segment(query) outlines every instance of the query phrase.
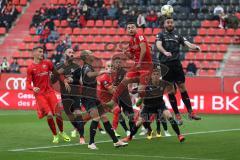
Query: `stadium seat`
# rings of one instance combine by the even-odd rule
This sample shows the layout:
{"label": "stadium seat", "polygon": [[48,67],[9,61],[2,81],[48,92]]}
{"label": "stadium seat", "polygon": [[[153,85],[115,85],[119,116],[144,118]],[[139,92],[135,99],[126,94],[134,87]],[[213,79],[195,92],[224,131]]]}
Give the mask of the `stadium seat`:
{"label": "stadium seat", "polygon": [[33,42],[32,41],[32,36],[28,35],[29,36],[24,37],[23,41],[27,43]]}
{"label": "stadium seat", "polygon": [[159,28],[154,28],[153,31],[153,35],[157,35],[160,31],[161,33],[161,29]]}
{"label": "stadium seat", "polygon": [[14,52],[13,57],[16,58],[22,57],[23,56],[19,53],[21,52]]}
{"label": "stadium seat", "polygon": [[67,27],[68,25],[68,21],[66,20],[62,20],[61,23],[61,27]]}
{"label": "stadium seat", "polygon": [[16,10],[20,13],[22,13],[22,7],[20,6],[16,6]]}
{"label": "stadium seat", "polygon": [[130,38],[129,36],[125,35],[126,36],[122,36],[121,40],[124,42],[129,42]]}
{"label": "stadium seat", "polygon": [[219,21],[215,20],[214,20],[212,21],[211,22],[211,27],[217,28],[219,24]]}
{"label": "stadium seat", "polygon": [[123,28],[118,28],[117,33],[119,35],[125,35],[125,29]]}
{"label": "stadium seat", "polygon": [[211,21],[207,20],[206,20],[202,22],[201,26],[206,28],[210,28],[211,26]]}
{"label": "stadium seat", "polygon": [[89,44],[85,43],[79,45],[81,51],[82,50],[86,50],[90,49]]}
{"label": "stadium seat", "polygon": [[220,45],[219,46],[219,51],[222,52],[226,52],[227,50],[227,45],[222,45],[224,44]]}
{"label": "stadium seat", "polygon": [[223,60],[224,56],[224,54],[222,53],[218,53],[214,54],[214,60],[221,61]]}
{"label": "stadium seat", "polygon": [[216,31],[217,30],[213,28],[209,28],[207,32],[209,36],[213,36],[217,34]]}
{"label": "stadium seat", "polygon": [[207,29],[203,28],[200,28],[198,31],[199,36],[200,35],[204,35],[203,36],[207,35]]}
{"label": "stadium seat", "polygon": [[188,60],[194,60],[195,58],[195,53],[193,52],[188,52],[186,55],[185,59]]}
{"label": "stadium seat", "polygon": [[150,43],[154,43],[156,40],[156,36],[150,36],[149,41]]}
{"label": "stadium seat", "polygon": [[86,43],[90,43],[94,42],[94,37],[91,35],[89,35],[85,37],[85,41]]}
{"label": "stadium seat", "polygon": [[25,43],[21,43],[18,45],[18,49],[21,50],[26,50],[26,44]]}
{"label": "stadium seat", "polygon": [[96,20],[96,22],[95,26],[98,27],[102,27],[104,24],[105,23],[101,20]]}
{"label": "stadium seat", "polygon": [[189,62],[187,61],[182,61],[182,64],[183,68],[186,68]]}
{"label": "stadium seat", "polygon": [[113,42],[118,43],[119,43],[121,39],[120,36],[116,35],[113,37],[112,38]]}
{"label": "stadium seat", "polygon": [[54,5],[57,5],[58,4],[58,0],[50,0],[50,3]]}
{"label": "stadium seat", "polygon": [[111,35],[116,35],[116,30],[117,32],[116,28],[111,28],[108,30],[108,34]]}
{"label": "stadium seat", "polygon": [[205,56],[205,60],[211,60],[209,61],[214,60],[214,54],[212,53],[206,53]]}
{"label": "stadium seat", "polygon": [[216,35],[220,36],[224,36],[225,34],[225,29],[215,29],[215,31]]}
{"label": "stadium seat", "polygon": [[35,47],[35,43],[30,43],[27,45],[27,49],[30,50],[31,50]]}
{"label": "stadium seat", "polygon": [[220,63],[221,62],[215,61],[211,63],[211,68],[216,69],[220,68]]}
{"label": "stadium seat", "polygon": [[12,0],[12,2],[14,5],[18,5],[20,2],[20,0]]}
{"label": "stadium seat", "polygon": [[77,43],[78,42],[77,37],[78,36],[71,36],[71,39],[73,43]]}
{"label": "stadium seat", "polygon": [[118,20],[114,20],[113,23],[113,27],[118,27]]}
{"label": "stadium seat", "polygon": [[213,42],[213,38],[211,36],[207,36],[204,38],[204,42],[208,44]]}
{"label": "stadium seat", "polygon": [[238,28],[235,32],[236,35],[239,36],[240,36],[240,28]]}
{"label": "stadium seat", "polygon": [[194,43],[202,43],[202,41],[203,37],[201,36],[197,36],[195,37],[194,38]]}
{"label": "stadium seat", "polygon": [[20,66],[25,66],[25,61],[21,58],[17,60],[19,61],[18,62]]}
{"label": "stadium seat", "polygon": [[[29,29],[31,30],[28,32],[32,35],[35,35],[36,33],[36,29],[37,28],[33,27]],[[1,31],[1,27],[0,29]]]}
{"label": "stadium seat", "polygon": [[100,35],[104,35],[108,34],[108,29],[106,28],[101,28],[100,30],[99,28],[99,33]]}
{"label": "stadium seat", "polygon": [[205,58],[205,54],[201,53],[196,53],[195,59],[198,60],[204,60]]}
{"label": "stadium seat", "polygon": [[65,5],[66,4],[66,0],[58,0],[58,4],[61,5]]}
{"label": "stadium seat", "polygon": [[218,50],[218,45],[213,44],[209,46],[209,51],[212,52],[217,52]]}
{"label": "stadium seat", "polygon": [[22,6],[26,6],[27,2],[27,0],[20,0],[20,5]]}
{"label": "stadium seat", "polygon": [[203,44],[200,46],[202,51],[205,52],[209,51],[208,50],[208,45],[204,44]]}
{"label": "stadium seat", "polygon": [[102,43],[104,40],[102,36],[95,36],[94,39],[95,43]]}
{"label": "stadium seat", "polygon": [[98,44],[94,43],[93,43],[88,47],[92,48],[90,49],[94,51],[98,50]]}
{"label": "stadium seat", "polygon": [[209,61],[202,61],[201,66],[203,69],[211,68],[210,65]]}
{"label": "stadium seat", "polygon": [[104,42],[110,43],[113,42],[112,37],[113,36],[105,36],[104,38]]}
{"label": "stadium seat", "polygon": [[73,35],[80,35],[81,31],[81,29],[79,28],[74,28],[73,31]]}
{"label": "stadium seat", "polygon": [[28,66],[32,64],[33,62],[33,60],[32,59],[28,59],[25,61],[25,65]]}
{"label": "stadium seat", "polygon": [[230,36],[234,36],[235,34],[235,33],[234,29],[230,29],[232,28],[228,29],[227,28],[226,35]]}
{"label": "stadium seat", "polygon": [[77,42],[80,43],[84,42],[85,41],[85,37],[81,35],[77,36]]}
{"label": "stadium seat", "polygon": [[228,36],[224,36],[223,39],[223,43],[226,44],[231,44],[233,42],[233,38],[232,38]]}
{"label": "stadium seat", "polygon": [[91,29],[87,28],[82,28],[80,34],[84,35],[88,35]]}
{"label": "stadium seat", "polygon": [[139,34],[143,34],[144,33],[143,28],[137,28],[137,33]]}
{"label": "stadium seat", "polygon": [[222,37],[218,36],[214,36],[216,37],[213,37],[213,43],[220,44],[218,43],[222,43]]}
{"label": "stadium seat", "polygon": [[60,21],[58,20],[54,20],[54,23],[56,27],[59,27],[60,25]]}
{"label": "stadium seat", "polygon": [[65,4],[72,4],[72,5],[76,4],[76,1],[74,0],[67,0],[67,3]]}
{"label": "stadium seat", "polygon": [[104,23],[104,27],[112,27],[112,21],[110,20],[105,20]]}
{"label": "stadium seat", "polygon": [[215,76],[216,74],[216,70],[210,69],[208,70],[207,71],[207,75],[210,76]]}
{"label": "stadium seat", "polygon": [[[20,67],[20,73],[26,73],[27,71],[27,67]],[[19,64],[20,64],[20,63],[19,62]]]}
{"label": "stadium seat", "polygon": [[0,27],[0,35],[7,33],[6,32],[6,28],[4,27]]}
{"label": "stadium seat", "polygon": [[67,34],[71,35],[72,33],[72,28],[70,27],[68,27],[64,29],[64,33]]}
{"label": "stadium seat", "polygon": [[152,28],[145,28],[144,31],[144,35],[152,35]]}
{"label": "stadium seat", "polygon": [[94,22],[95,24],[94,20],[88,20],[86,26],[87,27],[94,27],[95,26]]}
{"label": "stadium seat", "polygon": [[46,49],[49,50],[54,50],[55,48],[53,44],[51,43],[46,43]]}

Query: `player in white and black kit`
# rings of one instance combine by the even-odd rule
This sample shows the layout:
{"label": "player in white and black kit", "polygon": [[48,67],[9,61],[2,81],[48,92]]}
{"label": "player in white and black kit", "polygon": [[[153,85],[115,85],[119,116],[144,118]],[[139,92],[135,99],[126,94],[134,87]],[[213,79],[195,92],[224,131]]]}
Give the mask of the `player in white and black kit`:
{"label": "player in white and black kit", "polygon": [[180,45],[186,46],[191,49],[193,50],[200,51],[200,47],[196,45],[191,43],[184,37],[176,32],[174,28],[174,21],[172,17],[166,17],[166,18],[164,22],[164,30],[157,35],[156,38],[156,45],[160,53],[159,59],[160,63],[166,65],[169,69],[169,70],[165,76],[163,76],[163,80],[165,80],[172,83],[172,84],[168,89],[168,94],[170,102],[179,124],[180,125],[183,123],[179,111],[177,107],[177,101],[175,95],[176,91],[174,87],[175,83],[179,89],[183,101],[188,111],[190,120],[191,119],[198,120],[202,119],[198,116],[197,116],[195,112],[193,112],[192,108],[188,94],[185,84],[185,77],[183,69],[180,60]]}

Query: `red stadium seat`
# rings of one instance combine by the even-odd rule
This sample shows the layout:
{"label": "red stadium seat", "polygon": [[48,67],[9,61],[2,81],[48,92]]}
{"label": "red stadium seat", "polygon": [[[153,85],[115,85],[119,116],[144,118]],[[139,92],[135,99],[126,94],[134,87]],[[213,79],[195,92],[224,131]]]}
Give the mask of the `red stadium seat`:
{"label": "red stadium seat", "polygon": [[223,60],[224,56],[224,54],[222,53],[218,53],[214,54],[214,60],[221,61]]}
{"label": "red stadium seat", "polygon": [[231,44],[233,42],[233,38],[229,37],[230,36],[226,36],[224,37],[223,38],[223,43],[226,44]]}
{"label": "red stadium seat", "polygon": [[218,43],[216,44],[222,43],[222,37],[218,36],[214,36],[216,37],[213,37],[213,43]]}
{"label": "red stadium seat", "polygon": [[66,0],[58,0],[58,4],[61,5],[65,5],[66,4]]}
{"label": "red stadium seat", "polygon": [[194,38],[194,42],[197,43],[202,43],[203,37],[201,36],[197,36],[195,37]]}
{"label": "red stadium seat", "polygon": [[218,50],[218,46],[214,44],[213,44],[209,46],[209,51],[213,52],[217,52]]}
{"label": "red stadium seat", "polygon": [[212,53],[206,53],[205,58],[205,60],[214,60],[214,54]]}
{"label": "red stadium seat", "polygon": [[109,42],[113,42],[112,37],[113,36],[106,36],[102,39],[104,39],[104,42],[111,43]]}
{"label": "red stadium seat", "polygon": [[207,75],[210,76],[215,76],[216,74],[216,70],[210,69],[207,71]]}
{"label": "red stadium seat", "polygon": [[225,35],[225,29],[215,29],[216,35],[223,36]]}
{"label": "red stadium seat", "polygon": [[95,26],[98,27],[102,27],[104,24],[105,23],[101,20],[96,20],[96,22]]}
{"label": "red stadium seat", "polygon": [[27,0],[20,0],[20,5],[25,6],[26,6],[27,2]]}
{"label": "red stadium seat", "polygon": [[240,28],[238,28],[235,32],[236,35],[239,36],[240,36]]}
{"label": "red stadium seat", "polygon": [[201,35],[206,36],[207,34],[207,29],[203,28],[201,28],[198,30],[198,34]]}
{"label": "red stadium seat", "polygon": [[210,28],[211,26],[211,21],[207,20],[206,20],[202,22],[201,26],[206,28]]}
{"label": "red stadium seat", "polygon": [[99,34],[104,35],[108,34],[108,29],[106,28],[102,28],[99,30]]}
{"label": "red stadium seat", "polygon": [[67,3],[65,4],[69,4],[69,3],[73,5],[77,3],[76,2],[75,0],[67,0]]}
{"label": "red stadium seat", "polygon": [[144,35],[152,35],[152,28],[145,28],[144,31]]}
{"label": "red stadium seat", "polygon": [[86,50],[90,49],[89,44],[85,43],[78,45],[80,46],[80,50]]}
{"label": "red stadium seat", "polygon": [[18,58],[22,56],[21,55],[20,52],[14,52],[13,56],[14,58]]}
{"label": "red stadium seat", "polygon": [[207,31],[209,36],[213,36],[217,34],[216,31],[217,30],[213,28],[209,28],[208,31]]}
{"label": "red stadium seat", "polygon": [[32,29],[31,27],[29,32],[31,35],[35,35],[36,33],[36,28],[32,27]]}
{"label": "red stadium seat", "polygon": [[215,21],[211,21],[211,26],[215,28],[217,28],[219,24],[219,21],[217,20],[213,20]]}
{"label": "red stadium seat", "polygon": [[59,27],[60,25],[60,21],[58,20],[54,20],[54,23],[56,27]]}
{"label": "red stadium seat", "polygon": [[91,50],[95,51],[98,50],[98,44],[94,43],[93,42],[90,46]]}
{"label": "red stadium seat", "polygon": [[[20,73],[26,73],[27,71],[27,67],[21,67],[20,69]],[[20,63],[19,62],[19,64],[20,64]]]}
{"label": "red stadium seat", "polygon": [[12,0],[12,2],[14,5],[18,5],[20,2],[20,0]]}
{"label": "red stadium seat", "polygon": [[26,50],[26,48],[27,48],[25,43],[21,43],[18,45],[18,49],[21,50]]}
{"label": "red stadium seat", "polygon": [[90,43],[94,42],[94,37],[91,35],[89,35],[85,37],[85,41],[86,43]]}
{"label": "red stadium seat", "polygon": [[18,58],[18,62],[20,66],[25,66],[25,61],[24,60],[20,58],[19,60]]}
{"label": "red stadium seat", "polygon": [[78,41],[77,36],[71,36],[71,39],[73,43],[77,43]]}
{"label": "red stadium seat", "polygon": [[53,44],[51,43],[47,43],[46,45],[46,49],[49,50],[54,50],[55,48]]}
{"label": "red stadium seat", "polygon": [[62,20],[61,23],[61,27],[67,27],[68,25],[68,21],[66,20]]}
{"label": "red stadium seat", "polygon": [[20,6],[16,6],[16,10],[20,13],[22,13],[22,7]]}
{"label": "red stadium seat", "polygon": [[120,39],[124,42],[129,42],[130,38],[130,37],[126,35],[124,36]]}
{"label": "red stadium seat", "polygon": [[29,35],[23,38],[25,39],[23,41],[27,43],[33,42],[32,41],[32,36]]}
{"label": "red stadium seat", "polygon": [[71,27],[67,27],[66,29],[65,27],[64,33],[67,34],[71,35],[72,33],[72,28]]}
{"label": "red stadium seat", "polygon": [[77,36],[77,42],[80,43],[84,42],[85,41],[85,37],[81,35],[79,36]]}
{"label": "red stadium seat", "polygon": [[200,61],[194,61],[195,64],[197,68],[201,68],[201,64]]}
{"label": "red stadium seat", "polygon": [[153,31],[153,35],[157,35],[160,31],[161,33],[161,29],[159,28],[154,28]]}
{"label": "red stadium seat", "polygon": [[60,28],[57,28],[58,33],[62,35],[62,34],[66,34],[63,32],[65,31],[64,28],[58,27]]}
{"label": "red stadium seat", "polygon": [[28,59],[25,61],[25,65],[28,66],[32,64],[33,62],[33,60],[32,59]]}
{"label": "red stadium seat", "polygon": [[113,23],[113,27],[118,27],[118,20],[114,20]]}
{"label": "red stadium seat", "polygon": [[226,34],[226,35],[230,36],[234,36],[235,34],[235,30],[231,28],[229,29],[227,29]]}
{"label": "red stadium seat", "polygon": [[73,31],[73,35],[80,35],[81,31],[81,29],[79,28],[74,28]]}
{"label": "red stadium seat", "polygon": [[103,44],[98,44],[98,50],[101,51],[105,51],[105,44],[101,43]]}
{"label": "red stadium seat", "polygon": [[117,33],[119,35],[125,35],[125,29],[123,28],[118,28]]}
{"label": "red stadium seat", "polygon": [[88,20],[86,26],[87,27],[94,27],[95,26],[94,22],[95,24],[94,20]]}
{"label": "red stadium seat", "polygon": [[0,27],[0,35],[3,34],[7,33],[6,32],[6,28],[4,27]]}
{"label": "red stadium seat", "polygon": [[189,62],[190,61],[182,61],[182,64],[183,68],[186,68]]}
{"label": "red stadium seat", "polygon": [[113,23],[112,24],[112,20],[105,20],[104,23],[104,27],[112,27]]}
{"label": "red stadium seat", "polygon": [[207,43],[212,43],[213,41],[213,40],[211,36],[207,36],[204,38],[204,42]]}
{"label": "red stadium seat", "polygon": [[228,47],[226,46],[228,45],[219,45],[219,51],[222,52],[226,52]]}
{"label": "red stadium seat", "polygon": [[156,39],[156,36],[150,36],[149,41],[150,43],[154,43]]}
{"label": "red stadium seat", "polygon": [[208,45],[204,44],[203,44],[200,46],[202,51],[205,52],[209,51],[208,50]]}
{"label": "red stadium seat", "polygon": [[202,69],[201,70],[200,69],[198,73],[199,75],[200,76],[207,76],[207,71]]}
{"label": "red stadium seat", "polygon": [[204,60],[205,58],[205,54],[203,53],[196,53],[195,59],[198,60]]}
{"label": "red stadium seat", "polygon": [[84,35],[88,35],[90,31],[90,29],[88,28],[82,28],[81,30],[81,34]]}
{"label": "red stadium seat", "polygon": [[115,35],[116,33],[116,28],[110,28],[108,32],[109,35]]}
{"label": "red stadium seat", "polygon": [[188,60],[194,60],[195,58],[195,53],[193,52],[188,52],[186,55],[185,59]]}
{"label": "red stadium seat", "polygon": [[100,34],[99,33],[100,28],[93,28],[89,30],[89,34],[96,35]]}
{"label": "red stadium seat", "polygon": [[35,46],[35,43],[29,43],[27,48],[28,50],[32,50]]}
{"label": "red stadium seat", "polygon": [[137,31],[138,34],[143,34],[144,33],[143,28],[138,28]]}
{"label": "red stadium seat", "polygon": [[103,36],[95,36],[94,39],[95,43],[102,43],[104,41]]}
{"label": "red stadium seat", "polygon": [[201,64],[202,68],[210,68],[210,64],[209,61],[203,61]]}
{"label": "red stadium seat", "polygon": [[121,39],[120,36],[116,35],[112,38],[113,40],[113,42],[119,43]]}
{"label": "red stadium seat", "polygon": [[220,68],[220,62],[216,61],[214,61],[213,63],[212,61],[211,68],[217,69]]}

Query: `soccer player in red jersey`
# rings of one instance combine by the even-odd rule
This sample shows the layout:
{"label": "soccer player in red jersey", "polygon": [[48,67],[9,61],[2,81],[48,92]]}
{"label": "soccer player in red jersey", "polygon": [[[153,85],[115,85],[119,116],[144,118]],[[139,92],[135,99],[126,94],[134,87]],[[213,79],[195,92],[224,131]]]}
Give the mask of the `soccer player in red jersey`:
{"label": "soccer player in red jersey", "polygon": [[132,68],[129,69],[125,77],[119,85],[113,95],[113,100],[112,100],[107,104],[112,106],[115,101],[116,103],[119,96],[127,86],[128,84],[133,83],[139,83],[139,87],[138,87],[140,94],[141,98],[142,96],[143,98],[144,92],[140,92],[144,90],[144,87],[147,83],[151,74],[152,69],[153,67],[152,65],[151,50],[148,44],[147,40],[144,35],[137,33],[137,28],[135,23],[131,22],[130,21],[127,25],[127,29],[128,33],[131,37],[128,49],[124,50],[124,54],[130,59],[134,60],[134,64]]}
{"label": "soccer player in red jersey", "polygon": [[[59,142],[59,138],[57,134],[55,123],[53,117],[56,116],[56,122],[59,129],[60,130],[59,135],[66,141],[70,141],[70,139],[68,135],[63,131],[63,122],[60,109],[59,108],[57,98],[55,94],[55,92],[50,83],[50,75],[51,73],[58,74],[56,70],[54,68],[52,62],[48,61],[49,60],[44,60],[43,55],[43,48],[41,47],[35,47],[33,50],[33,54],[34,62],[28,67],[27,72],[27,87],[28,89],[33,91],[38,105],[37,106],[37,110],[38,118],[41,119],[46,116],[47,116],[47,121],[53,135],[53,143],[57,143]],[[60,79],[64,81],[63,77]],[[31,85],[33,82],[33,86]]]}

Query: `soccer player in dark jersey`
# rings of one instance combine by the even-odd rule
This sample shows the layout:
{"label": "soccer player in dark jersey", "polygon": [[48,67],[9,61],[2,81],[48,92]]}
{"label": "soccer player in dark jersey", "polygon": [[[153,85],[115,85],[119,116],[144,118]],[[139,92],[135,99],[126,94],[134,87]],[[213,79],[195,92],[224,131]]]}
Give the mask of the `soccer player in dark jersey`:
{"label": "soccer player in dark jersey", "polygon": [[188,111],[190,120],[191,119],[198,120],[202,119],[198,116],[197,116],[195,112],[193,112],[192,108],[188,94],[185,84],[185,77],[183,69],[180,60],[180,56],[179,52],[180,48],[180,45],[184,45],[193,50],[200,51],[200,47],[196,45],[191,43],[184,37],[176,32],[174,28],[174,21],[172,17],[166,17],[165,21],[164,22],[164,31],[160,33],[156,36],[156,45],[160,53],[159,59],[160,63],[165,65],[170,69],[164,77],[163,75],[163,79],[167,81],[172,83],[172,85],[168,88],[169,92],[168,96],[172,107],[177,119],[179,124],[181,125],[183,123],[177,105],[177,101],[175,95],[176,91],[174,87],[175,83],[179,89],[183,101]]}
{"label": "soccer player in dark jersey", "polygon": [[97,98],[97,84],[96,77],[105,73],[106,73],[110,72],[105,70],[103,71],[95,71],[93,64],[95,61],[95,57],[91,56],[92,52],[87,50],[83,50],[80,57],[82,59],[84,64],[83,65],[81,73],[81,83],[83,84],[82,95],[82,103],[90,114],[91,118],[92,116],[92,121],[90,127],[90,139],[88,147],[90,149],[98,149],[95,144],[94,141],[95,136],[96,132],[100,119],[103,121],[103,124],[106,131],[109,134],[113,141],[115,147],[127,146],[126,145],[128,144],[123,142],[118,140],[118,139],[115,135],[111,125],[106,115],[103,107]]}
{"label": "soccer player in dark jersey", "polygon": [[[52,132],[53,136],[53,143],[57,143],[59,142],[59,138],[57,134],[55,123],[53,117],[54,116],[56,116],[56,122],[59,129],[60,130],[59,135],[66,141],[70,141],[70,139],[68,135],[63,131],[63,122],[62,118],[61,113],[55,91],[52,87],[50,81],[50,75],[52,72],[57,75],[59,76],[59,74],[54,68],[52,62],[48,61],[49,60],[44,60],[43,55],[43,48],[41,47],[37,47],[33,48],[33,55],[34,61],[29,67],[28,65],[27,74],[27,84],[26,84],[28,89],[33,91],[38,105],[37,108],[38,118],[40,119],[46,116],[48,124]],[[61,81],[64,81],[64,77],[60,77]],[[33,86],[31,85],[33,82]]]}
{"label": "soccer player in dark jersey", "polygon": [[[151,50],[148,44],[146,37],[142,34],[137,33],[137,27],[135,23],[131,22],[130,21],[127,25],[127,29],[128,33],[131,37],[130,41],[129,42],[129,48],[123,51],[126,56],[134,61],[134,66],[129,69],[124,78],[121,82],[116,89],[116,90],[113,95],[113,99],[107,104],[112,105],[114,105],[114,102],[118,103],[118,98],[127,87],[129,83],[139,83],[139,91],[143,91],[144,89],[144,85],[148,82],[149,76],[149,75],[151,75],[152,66],[153,68],[152,63]],[[140,97],[144,96],[144,92],[140,92]]]}
{"label": "soccer player in dark jersey", "polygon": [[180,142],[182,142],[186,139],[180,134],[180,131],[176,121],[175,121],[170,112],[166,107],[163,97],[164,92],[167,86],[172,85],[166,81],[162,80],[160,80],[161,74],[161,73],[160,69],[156,68],[152,72],[150,81],[145,88],[145,95],[143,99],[143,108],[141,112],[141,118],[137,121],[136,126],[131,132],[130,136],[127,137],[122,140],[126,142],[127,142],[133,139],[132,138],[137,132],[142,123],[147,130],[148,128],[148,139],[152,139],[152,130],[150,126],[150,124],[149,117],[153,114],[157,114],[158,118],[161,118],[162,116],[167,119],[170,123],[173,129],[177,135]]}
{"label": "soccer player in dark jersey", "polygon": [[[80,73],[81,70],[79,65],[74,61],[74,54],[75,54],[72,48],[66,48],[63,55],[64,57],[64,62],[57,64],[56,69],[65,76],[65,81],[67,81],[70,86],[66,88],[64,83],[60,81],[60,87],[61,97],[63,105],[64,110],[69,119],[72,124],[77,130],[78,131],[80,136],[80,141],[79,139],[80,144],[84,144],[85,143],[84,136],[84,121],[78,115],[76,118],[72,118],[75,116],[73,114],[79,115],[81,114],[80,105],[80,85],[79,81]],[[54,83],[58,80],[56,76],[52,75],[52,83]]]}

